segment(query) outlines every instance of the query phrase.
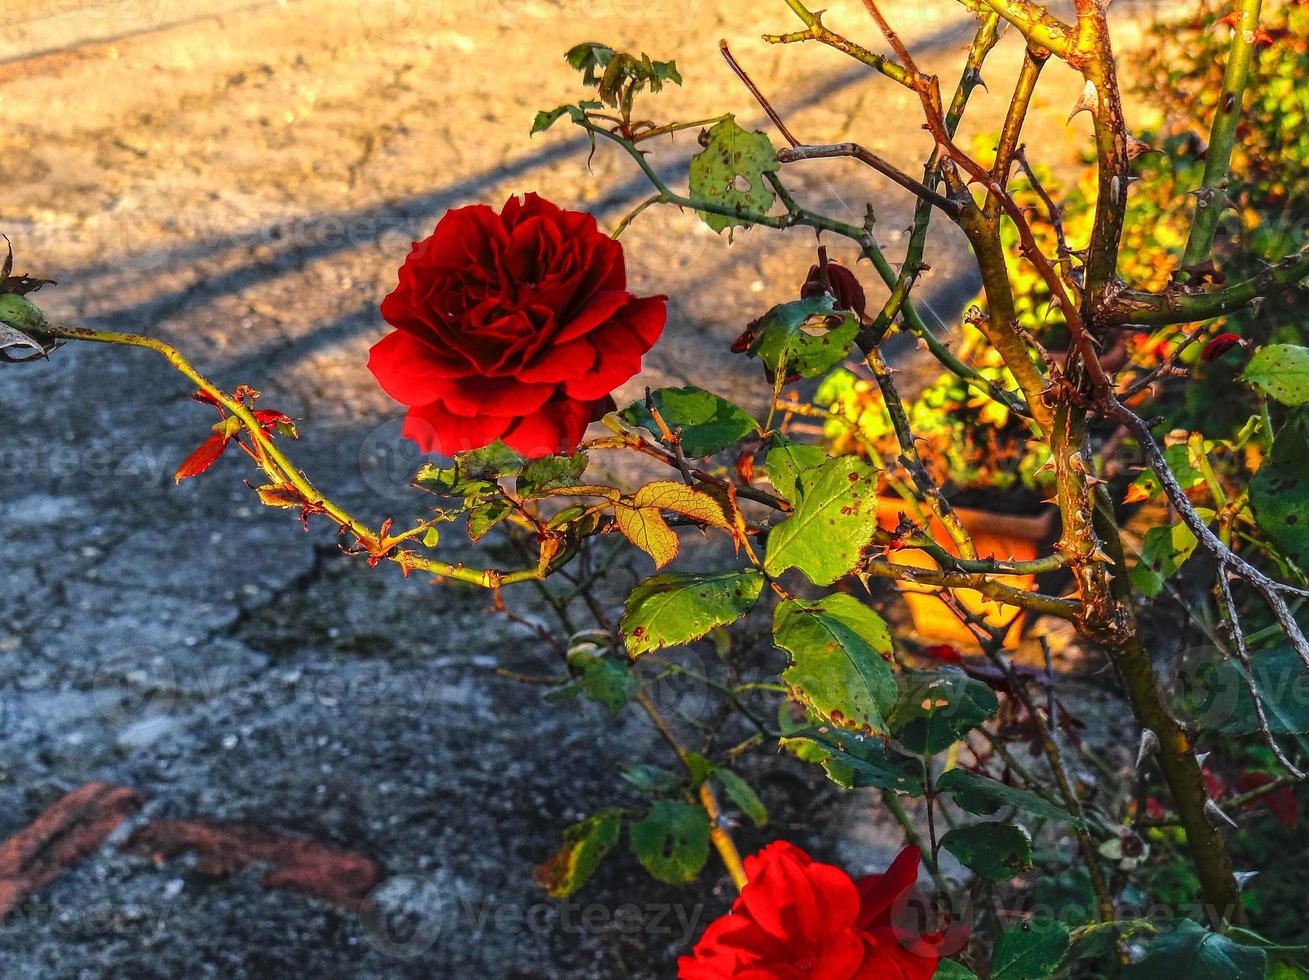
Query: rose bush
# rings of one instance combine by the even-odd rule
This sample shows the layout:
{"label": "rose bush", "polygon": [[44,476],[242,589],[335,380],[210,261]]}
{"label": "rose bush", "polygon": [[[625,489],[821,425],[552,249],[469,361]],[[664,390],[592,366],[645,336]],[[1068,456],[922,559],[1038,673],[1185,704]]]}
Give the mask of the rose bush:
{"label": "rose bush", "polygon": [[484,204],[447,211],[430,237],[416,243],[399,270],[399,285],[382,301],[382,317],[396,329],[371,349],[369,367],[389,396],[409,407],[403,433],[426,450],[448,455],[485,446],[499,439],[529,459],[575,449],[587,425],[613,408],[609,393],[640,371],[641,359],[661,335],[665,320],[665,296],[638,297],[628,291],[622,245],[599,231],[591,214],[564,210],[531,192],[522,198],[511,197],[499,214]]}
{"label": "rose bush", "polygon": [[[1201,85],[1214,109],[1202,174],[1198,157],[1161,201],[1130,185],[1152,164],[1124,114],[1103,5],[1079,1],[1075,26],[1040,5],[987,0],[951,97],[917,67],[875,0],[864,0],[895,59],[839,35],[799,0],[786,2],[805,27],[768,40],[831,44],[913,92],[935,142],[921,181],[858,144],[801,145],[724,43],[722,52],[789,146],[723,117],[668,121],[637,96],[683,80],[675,65],[588,41],[566,53],[586,97],[536,115],[534,134],[569,119],[593,145],[627,153],[654,187],[614,228],[614,238],[654,204],[696,211],[712,231],[806,228],[826,238],[798,300],[780,278],[769,310],[727,307],[750,325],[733,348],[760,361],[767,384],[746,408],[695,384],[657,390],[604,418],[605,435],[578,443],[662,331],[665,299],[628,292],[621,248],[586,217],[533,196],[452,211],[409,256],[381,313],[396,330],[373,349],[371,370],[409,410],[405,432],[424,448],[457,456],[414,474],[432,504],[420,517],[369,524],[326,496],[285,453],[297,430],[287,415],[255,407],[254,389],[221,390],[160,339],[52,322],[25,297],[46,282],[0,266],[0,360],[78,340],[152,349],[185,375],[220,417],[177,477],[200,474],[234,445],[258,468],[260,502],[336,526],[344,551],[430,579],[485,587],[553,669],[500,675],[544,688],[550,701],[644,714],[680,768],[622,762],[613,799],[569,826],[535,875],[551,898],[574,896],[622,844],[651,876],[671,886],[694,883],[715,851],[739,898],[680,965],[684,978],[877,980],[1309,976],[1295,830],[1309,768],[1309,704],[1300,682],[1309,659],[1306,469],[1309,465],[1309,348],[1301,343],[1309,251],[1255,237],[1239,261],[1218,244],[1218,215],[1241,198],[1232,152],[1259,28],[1260,0],[1222,17],[1227,65]],[[760,768],[805,763],[847,791],[911,842],[886,873],[857,881],[782,841],[743,861],[733,835],[761,844],[778,790]],[[1079,211],[1057,202],[1017,141],[1045,60],[1085,76],[1073,123],[1094,130],[1095,177]],[[902,260],[881,251],[871,201],[859,225],[800,205],[796,172],[825,157],[867,165],[919,199]],[[1037,487],[1048,478],[1060,536],[1026,558],[971,531],[948,496],[962,483],[994,489],[1006,459]],[[962,345],[928,328],[915,295],[934,214],[959,226],[976,255],[984,302],[965,313]],[[1005,21],[1017,28],[1003,43],[1028,43],[1001,137],[967,154],[954,135]],[[901,591],[931,591],[971,638],[958,651],[907,625]],[[910,333],[947,374],[907,401],[896,380],[906,345],[882,349],[894,332]],[[700,129],[683,194],[650,165],[646,141]],[[1019,660],[1003,652],[1012,627],[969,612],[969,595],[1018,607],[1044,627]],[[591,460],[611,452],[667,467],[677,478],[631,484]],[[500,539],[490,568],[444,552],[456,521],[472,540]],[[505,595],[529,582],[559,625],[511,610]],[[1100,661],[1092,697],[1062,698],[1071,671]],[[787,800],[787,823],[822,820],[823,795]],[[908,901],[920,860],[932,879],[928,909]],[[703,532],[715,540],[675,568],[682,538]],[[1102,709],[1097,739],[1082,739],[1080,705]],[[826,240],[841,239],[860,261],[827,261]],[[629,543],[660,569],[633,586],[647,561],[625,562]],[[1285,82],[1299,62],[1261,54]],[[1142,262],[1145,239],[1170,252],[1167,262]],[[952,895],[968,896],[947,922],[940,912]],[[951,888],[945,856],[966,880]],[[894,527],[878,503],[895,496]],[[1292,901],[1267,883],[1282,873]]]}
{"label": "rose bush", "polygon": [[867,876],[855,882],[841,868],[818,862],[790,842],[775,841],[744,861],[748,882],[733,904],[731,912],[709,925],[692,954],[678,961],[681,980],[724,980],[731,977],[763,980],[926,980],[936,971],[938,933],[917,934],[896,928],[892,915],[917,880],[921,854],[915,846],[904,847],[885,873]]}

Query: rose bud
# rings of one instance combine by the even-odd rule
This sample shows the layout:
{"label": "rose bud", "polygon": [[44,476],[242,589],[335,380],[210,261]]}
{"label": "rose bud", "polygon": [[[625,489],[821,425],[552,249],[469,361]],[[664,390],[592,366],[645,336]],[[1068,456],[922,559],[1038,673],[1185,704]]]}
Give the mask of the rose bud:
{"label": "rose bud", "polygon": [[1220,334],[1208,341],[1202,351],[1201,360],[1205,363],[1212,362],[1235,347],[1239,346],[1249,350],[1251,345],[1249,341],[1237,334],[1228,332]]}
{"label": "rose bud", "polygon": [[[825,294],[833,297],[835,309],[852,311],[862,320],[866,318],[866,296],[858,279],[850,269],[833,261],[823,261],[824,256],[820,256],[820,263],[812,266],[801,290],[801,299]],[[824,270],[827,276],[824,284]]]}

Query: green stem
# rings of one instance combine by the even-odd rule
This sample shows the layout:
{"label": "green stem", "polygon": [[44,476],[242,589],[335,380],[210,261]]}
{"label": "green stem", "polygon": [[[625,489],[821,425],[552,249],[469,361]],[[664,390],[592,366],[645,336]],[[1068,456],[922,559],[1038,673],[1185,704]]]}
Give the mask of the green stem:
{"label": "green stem", "polygon": [[1216,235],[1219,218],[1228,201],[1227,188],[1231,160],[1245,90],[1249,81],[1255,37],[1261,10],[1261,0],[1241,0],[1239,22],[1233,33],[1215,117],[1211,128],[1202,183],[1197,195],[1197,204],[1182,262],[1184,268],[1200,264],[1209,257]]}

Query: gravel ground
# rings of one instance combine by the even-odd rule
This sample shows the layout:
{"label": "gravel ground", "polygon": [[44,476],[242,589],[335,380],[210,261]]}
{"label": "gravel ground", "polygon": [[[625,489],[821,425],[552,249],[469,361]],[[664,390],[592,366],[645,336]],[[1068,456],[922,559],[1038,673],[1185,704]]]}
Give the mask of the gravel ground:
{"label": "gravel ground", "polygon": [[[147,353],[69,346],[47,363],[0,371],[0,516],[5,532],[5,586],[0,596],[0,840],[64,792],[92,778],[133,786],[151,798],[147,814],[252,823],[361,850],[386,867],[376,907],[409,914],[410,929],[264,888],[253,871],[215,882],[181,858],[161,865],[107,847],[0,924],[3,977],[669,977],[673,958],[730,899],[726,882],[713,865],[690,890],[659,887],[624,854],[611,859],[572,904],[549,904],[529,876],[567,823],[617,798],[613,765],[659,752],[652,729],[633,714],[611,722],[599,708],[549,705],[535,688],[497,677],[496,666],[540,672],[548,657],[528,629],[488,610],[487,594],[429,585],[344,558],[331,537],[255,507],[236,458],[179,488],[169,476],[210,425],[179,378]],[[561,52],[588,38],[680,59],[688,85],[665,96],[670,117],[734,110],[757,126],[759,113],[716,56],[714,40],[725,36],[798,133],[816,140],[857,138],[914,170],[928,142],[901,121],[916,111],[906,95],[825,49],[778,51],[757,42],[761,30],[790,29],[789,14],[736,0],[397,2],[390,0],[86,0],[73,4],[5,4],[1,37],[0,227],[14,243],[20,268],[60,280],[39,297],[57,318],[148,333],[175,342],[221,385],[251,384],[302,422],[296,459],[333,495],[374,522],[419,511],[405,485],[419,458],[399,437],[399,415],[362,366],[383,328],[375,310],[407,248],[448,207],[533,189],[612,225],[648,192],[625,159],[559,130],[528,140],[533,111],[580,96]],[[672,295],[669,334],[623,394],[702,378],[710,362],[718,389],[752,407],[766,397],[754,372],[724,356],[744,320],[792,295],[814,248],[811,234],[740,234],[730,248],[689,214],[650,211],[625,235],[634,290]],[[861,795],[836,796],[805,771],[770,764],[759,783],[776,816],[772,828],[857,871],[879,867],[898,840]],[[864,199],[876,202],[879,237],[897,253],[911,204],[888,184],[835,161],[815,164],[794,186],[802,200],[841,216],[861,216]],[[928,68],[953,64],[970,31],[963,9],[903,2],[890,7]],[[977,283],[963,270],[959,237],[945,229],[920,292],[948,332]],[[1071,161],[1062,122],[1079,89],[1070,73],[1052,69],[1032,126],[1061,166]],[[1006,99],[999,87],[977,96],[976,132],[992,130]],[[690,135],[654,152],[656,166],[673,166],[695,148]],[[1022,50],[1009,38],[987,76],[1007,78]],[[840,0],[829,22],[864,26],[855,2]],[[542,617],[529,594],[510,595],[528,622]],[[747,850],[765,838],[743,831]]]}

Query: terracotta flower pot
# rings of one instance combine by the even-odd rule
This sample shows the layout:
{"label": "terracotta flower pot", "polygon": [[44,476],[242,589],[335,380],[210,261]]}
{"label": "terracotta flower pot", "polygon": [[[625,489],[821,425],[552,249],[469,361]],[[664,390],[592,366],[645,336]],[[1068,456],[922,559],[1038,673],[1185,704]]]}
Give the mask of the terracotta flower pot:
{"label": "terracotta flower pot", "polygon": [[[1020,516],[959,507],[954,510],[970,534],[980,558],[1022,561],[1036,559],[1040,546],[1051,536],[1056,514],[1053,508],[1041,516]],[[904,583],[902,587],[916,631],[925,638],[936,641],[971,642],[975,638],[943,601],[934,595],[935,588]],[[989,626],[1013,622],[1006,636],[1005,647],[1012,649],[1020,643],[1025,616],[1020,608],[986,598],[975,590],[959,589],[953,593],[968,612],[982,615]],[[883,530],[895,530],[903,518],[918,524],[912,509],[899,497],[879,498],[878,521]],[[902,549],[888,556],[892,562],[926,568],[937,568],[935,562],[920,549]],[[937,543],[954,555],[958,553],[945,528],[935,517],[930,517],[930,530]],[[1032,589],[1035,583],[1035,575],[998,576],[999,581],[1017,588]]]}

